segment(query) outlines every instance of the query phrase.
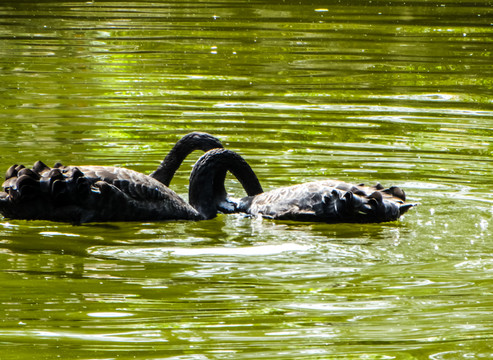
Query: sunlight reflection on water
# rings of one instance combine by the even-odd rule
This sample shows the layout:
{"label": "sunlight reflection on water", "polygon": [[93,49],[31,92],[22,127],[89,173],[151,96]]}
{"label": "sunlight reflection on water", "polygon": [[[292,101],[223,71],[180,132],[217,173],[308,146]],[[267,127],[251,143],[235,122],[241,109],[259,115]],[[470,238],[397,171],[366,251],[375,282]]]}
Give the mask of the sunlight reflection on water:
{"label": "sunlight reflection on water", "polygon": [[127,247],[123,248],[101,247],[89,248],[87,252],[93,256],[100,256],[130,260],[148,261],[152,262],[167,261],[169,256],[184,256],[188,257],[213,256],[239,256],[243,257],[260,256],[267,256],[280,254],[286,252],[303,252],[309,250],[312,246],[286,243],[281,245],[270,245],[246,247],[223,247],[201,248],[171,248],[167,247],[149,248],[131,248]]}

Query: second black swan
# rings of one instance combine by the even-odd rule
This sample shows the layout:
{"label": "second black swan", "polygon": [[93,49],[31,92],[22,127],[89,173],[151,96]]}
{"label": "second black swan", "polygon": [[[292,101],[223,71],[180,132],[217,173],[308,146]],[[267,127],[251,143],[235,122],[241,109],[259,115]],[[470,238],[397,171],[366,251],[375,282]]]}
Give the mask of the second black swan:
{"label": "second black swan", "polygon": [[[379,184],[373,186],[355,185],[333,180],[324,180],[285,187],[243,198],[236,203],[226,201],[216,202],[223,206],[217,209],[224,212],[240,212],[275,219],[318,222],[337,223],[349,222],[366,223],[384,222],[396,220],[414,205],[405,203],[406,198],[403,190],[395,186],[385,188]],[[227,199],[224,183],[226,171],[209,170],[207,164],[212,167],[216,163],[223,161],[220,151],[211,150],[202,156],[192,170],[191,181],[196,176],[204,176],[202,172],[208,173],[207,186],[215,191],[208,191],[215,194],[223,199]],[[200,195],[195,193],[196,188],[190,188],[190,202]],[[250,180],[246,178],[238,178],[242,184],[247,184]],[[245,161],[243,166],[249,166]],[[252,177],[252,181],[258,180]]]}

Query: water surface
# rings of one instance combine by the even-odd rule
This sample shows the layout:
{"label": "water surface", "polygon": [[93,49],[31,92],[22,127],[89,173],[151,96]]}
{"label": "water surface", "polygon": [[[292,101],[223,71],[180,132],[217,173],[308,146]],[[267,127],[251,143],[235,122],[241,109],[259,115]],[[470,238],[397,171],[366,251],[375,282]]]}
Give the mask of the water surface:
{"label": "water surface", "polygon": [[[150,174],[171,147],[183,135],[196,129],[217,135],[227,147],[242,154],[254,168],[265,190],[328,177],[351,182],[401,186],[418,206],[396,222],[364,225],[279,222],[225,214],[204,222],[111,223],[79,226],[41,221],[0,220],[1,308],[0,349],[6,358],[151,359],[437,359],[487,358],[491,357],[493,294],[492,221],[493,137],[492,2],[444,1],[229,2],[3,1],[0,8],[0,165],[4,170],[14,163],[33,164],[38,158],[47,163],[120,165]],[[170,186],[186,198],[189,170],[200,154],[193,154],[185,163]],[[228,179],[228,192],[239,197],[243,191],[235,179]]]}

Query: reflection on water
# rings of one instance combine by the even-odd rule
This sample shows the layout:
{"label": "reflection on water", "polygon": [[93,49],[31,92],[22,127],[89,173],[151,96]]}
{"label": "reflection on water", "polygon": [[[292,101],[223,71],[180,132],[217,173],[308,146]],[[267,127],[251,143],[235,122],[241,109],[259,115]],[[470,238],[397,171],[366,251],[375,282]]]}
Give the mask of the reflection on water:
{"label": "reflection on water", "polygon": [[[34,350],[44,358],[274,359],[426,359],[482,358],[491,356],[491,252],[493,201],[491,193],[493,137],[491,49],[491,3],[393,1],[306,3],[286,1],[277,3],[187,2],[160,3],[144,1],[34,2],[3,1],[0,7],[0,122],[0,166],[6,170],[13,162],[29,165],[40,159],[48,163],[121,165],[150,174],[175,142],[190,130],[207,131],[221,138],[226,146],[243,154],[257,173],[265,189],[329,177],[349,181],[402,186],[411,201],[421,204],[397,222],[385,224],[316,224],[273,221],[229,215],[202,222],[90,224],[82,227],[38,221],[0,221],[1,311],[0,348],[8,359],[30,359]],[[191,155],[170,185],[180,194],[187,194],[188,173],[199,154]],[[228,178],[228,190],[235,196],[243,194],[239,183]]]}

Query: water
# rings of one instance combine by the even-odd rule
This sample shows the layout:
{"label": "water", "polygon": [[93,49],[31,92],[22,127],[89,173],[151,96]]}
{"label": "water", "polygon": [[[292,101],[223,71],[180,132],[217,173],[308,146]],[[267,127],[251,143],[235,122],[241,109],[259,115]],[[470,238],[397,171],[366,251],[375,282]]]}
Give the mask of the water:
{"label": "water", "polygon": [[[38,158],[47,163],[118,165],[150,174],[179,137],[195,129],[217,135],[227,147],[241,153],[255,170],[265,189],[331,177],[352,182],[395,184],[405,189],[411,201],[420,203],[398,222],[366,225],[277,222],[226,214],[204,222],[118,223],[79,226],[39,221],[0,220],[0,350],[6,359],[303,359],[454,359],[491,357],[493,293],[492,223],[493,135],[491,44],[493,39],[491,2],[418,1],[230,2],[3,1],[0,5],[0,167],[5,170],[13,163],[33,164]],[[199,153],[189,157],[170,186],[186,197],[189,172]],[[241,197],[241,186],[228,178],[228,192]]]}

